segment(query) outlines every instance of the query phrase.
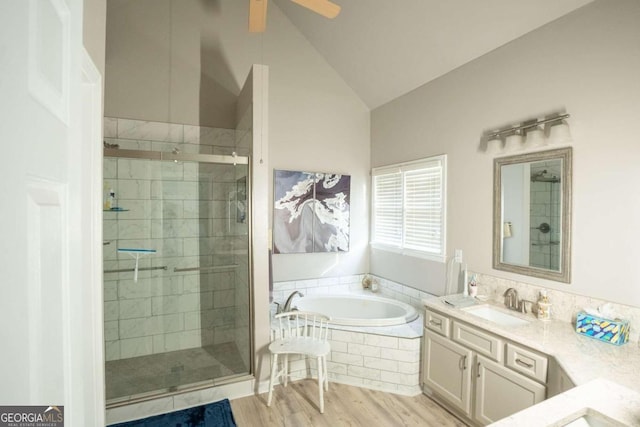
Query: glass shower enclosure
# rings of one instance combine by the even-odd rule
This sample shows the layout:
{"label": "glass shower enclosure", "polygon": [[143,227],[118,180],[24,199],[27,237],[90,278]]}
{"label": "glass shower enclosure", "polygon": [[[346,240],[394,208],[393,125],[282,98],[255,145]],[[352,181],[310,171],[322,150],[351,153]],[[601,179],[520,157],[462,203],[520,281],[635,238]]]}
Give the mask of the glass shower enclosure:
{"label": "glass shower enclosure", "polygon": [[105,147],[104,166],[104,207],[103,224],[106,373],[106,394],[108,405],[194,388],[212,386],[242,378],[251,373],[250,240],[250,182],[248,157],[233,155],[182,154],[178,148],[164,147],[165,151],[121,149],[112,144]]}

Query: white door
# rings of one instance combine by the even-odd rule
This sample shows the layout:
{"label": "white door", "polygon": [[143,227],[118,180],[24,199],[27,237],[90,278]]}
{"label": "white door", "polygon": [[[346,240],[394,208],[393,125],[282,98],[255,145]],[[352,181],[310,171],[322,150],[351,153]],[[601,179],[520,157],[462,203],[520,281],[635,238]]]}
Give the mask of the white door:
{"label": "white door", "polygon": [[100,77],[84,54],[82,44],[82,0],[2,0],[0,4],[0,133],[2,160],[0,172],[0,405],[29,405],[64,406],[65,426],[83,426],[104,425],[101,284],[100,205],[92,195],[100,193]]}

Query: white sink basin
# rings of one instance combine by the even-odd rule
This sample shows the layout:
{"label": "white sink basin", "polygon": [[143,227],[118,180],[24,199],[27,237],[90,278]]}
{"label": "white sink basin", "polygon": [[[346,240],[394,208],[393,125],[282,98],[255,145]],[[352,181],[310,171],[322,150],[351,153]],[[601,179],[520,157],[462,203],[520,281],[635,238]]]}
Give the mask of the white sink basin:
{"label": "white sink basin", "polygon": [[510,315],[494,308],[488,305],[481,305],[462,309],[473,315],[484,319],[503,326],[520,326],[528,324],[528,321],[515,316]]}
{"label": "white sink basin", "polygon": [[588,407],[587,409],[574,415],[579,418],[572,419],[569,423],[562,425],[565,427],[624,427],[624,424],[614,420],[603,414]]}

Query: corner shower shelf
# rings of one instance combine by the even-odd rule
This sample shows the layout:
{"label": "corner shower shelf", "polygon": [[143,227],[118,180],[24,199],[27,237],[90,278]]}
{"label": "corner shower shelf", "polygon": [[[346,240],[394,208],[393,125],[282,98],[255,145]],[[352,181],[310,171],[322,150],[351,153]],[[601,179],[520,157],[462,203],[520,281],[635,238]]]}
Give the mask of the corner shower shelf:
{"label": "corner shower shelf", "polygon": [[119,208],[121,207],[115,207],[117,208],[103,209],[103,212],[125,212],[129,211],[129,209]]}
{"label": "corner shower shelf", "polygon": [[118,253],[127,253],[135,259],[135,266],[133,270],[134,272],[134,282],[137,282],[138,277],[139,265],[139,259],[141,255],[155,254],[157,250],[153,249],[131,248],[117,248]]}

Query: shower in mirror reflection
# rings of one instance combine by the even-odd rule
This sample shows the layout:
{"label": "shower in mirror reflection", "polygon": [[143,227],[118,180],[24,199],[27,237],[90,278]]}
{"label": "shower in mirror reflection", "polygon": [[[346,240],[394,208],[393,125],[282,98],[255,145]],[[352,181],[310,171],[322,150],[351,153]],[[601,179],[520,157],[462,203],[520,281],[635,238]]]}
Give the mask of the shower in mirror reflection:
{"label": "shower in mirror reflection", "polygon": [[560,160],[551,160],[531,164],[531,199],[530,211],[531,223],[530,238],[531,246],[529,254],[529,265],[535,267],[557,271],[559,267],[559,246],[561,235],[559,231],[560,227],[560,207],[561,193],[559,184],[561,180],[559,176],[561,167]]}
{"label": "shower in mirror reflection", "polygon": [[532,182],[543,182],[557,183],[561,182],[559,176],[555,175],[550,175],[548,171],[545,169],[536,173],[532,174],[531,179]]}

